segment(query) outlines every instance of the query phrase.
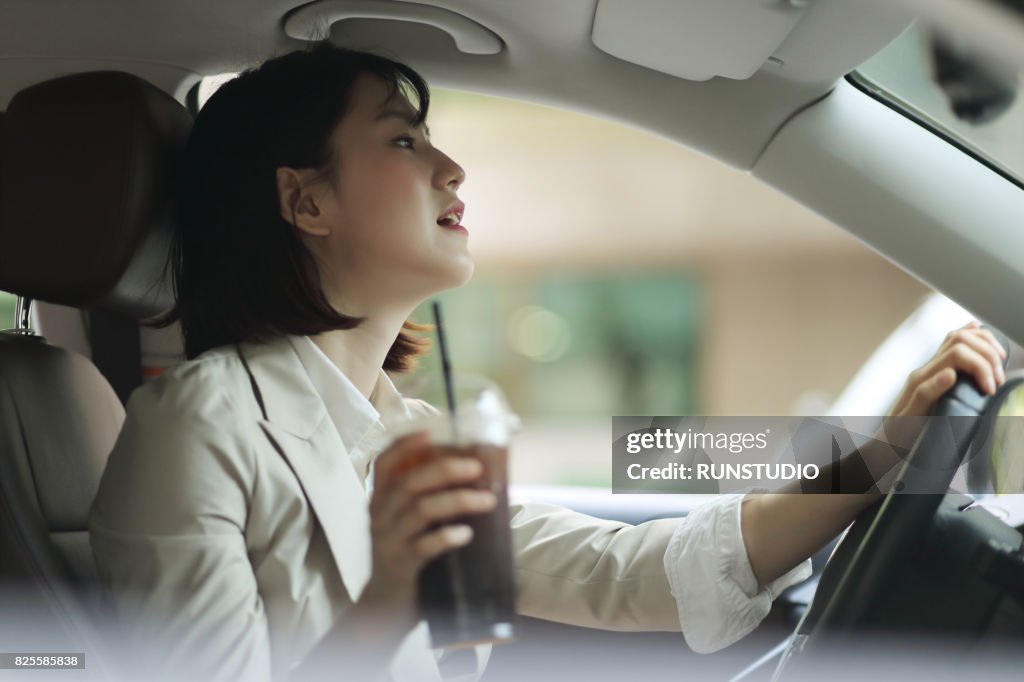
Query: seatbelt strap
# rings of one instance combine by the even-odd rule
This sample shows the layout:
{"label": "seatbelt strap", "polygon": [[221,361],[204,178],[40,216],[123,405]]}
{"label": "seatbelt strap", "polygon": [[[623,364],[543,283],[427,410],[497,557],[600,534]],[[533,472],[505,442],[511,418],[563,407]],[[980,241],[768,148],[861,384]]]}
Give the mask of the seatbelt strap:
{"label": "seatbelt strap", "polygon": [[139,329],[136,321],[104,310],[91,310],[88,314],[88,337],[92,352],[92,360],[94,364],[111,385],[122,403],[126,404],[132,391],[142,384],[141,347]]}

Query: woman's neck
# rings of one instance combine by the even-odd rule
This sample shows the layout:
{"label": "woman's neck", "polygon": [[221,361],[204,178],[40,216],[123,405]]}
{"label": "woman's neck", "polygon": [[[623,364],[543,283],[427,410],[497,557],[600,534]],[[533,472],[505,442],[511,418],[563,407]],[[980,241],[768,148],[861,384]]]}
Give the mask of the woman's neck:
{"label": "woman's neck", "polygon": [[360,325],[352,329],[330,331],[309,337],[352,383],[361,394],[369,398],[374,389],[382,366],[410,311],[366,317]]}

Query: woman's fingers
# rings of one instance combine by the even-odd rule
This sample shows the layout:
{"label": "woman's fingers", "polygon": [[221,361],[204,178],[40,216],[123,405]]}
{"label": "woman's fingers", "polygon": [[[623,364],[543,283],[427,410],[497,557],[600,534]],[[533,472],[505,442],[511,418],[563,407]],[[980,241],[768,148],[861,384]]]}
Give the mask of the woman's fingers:
{"label": "woman's fingers", "polygon": [[991,343],[979,335],[980,329],[959,334],[956,341],[934,360],[928,374],[930,375],[949,367],[972,376],[982,391],[990,394],[995,392],[997,385],[1003,381],[1002,359]]}
{"label": "woman's fingers", "polygon": [[483,472],[483,465],[478,459],[466,456],[440,455],[435,447],[428,443],[426,432],[418,432],[399,439],[376,459],[374,473],[375,489],[382,490],[397,486],[402,488],[405,495],[410,496],[456,484],[469,483],[479,478]]}
{"label": "woman's fingers", "polygon": [[912,415],[922,415],[927,414],[933,404],[947,391],[952,387],[956,379],[956,370],[947,367],[920,383],[910,394],[907,404],[902,413]]}
{"label": "woman's fingers", "polygon": [[892,412],[897,415],[926,415],[933,403],[954,385],[958,371],[971,376],[984,393],[992,394],[1005,379],[1003,364],[1006,353],[992,333],[974,322],[949,334],[932,360],[911,374]]}
{"label": "woman's fingers", "polygon": [[379,489],[388,487],[406,470],[415,464],[416,455],[427,447],[428,441],[428,435],[426,431],[417,431],[403,436],[397,439],[375,459],[373,466],[375,488]]}
{"label": "woman's fingers", "polygon": [[483,465],[477,458],[468,456],[449,456],[440,457],[412,469],[396,484],[401,490],[403,495],[410,497],[434,490],[440,489],[458,484],[467,484],[479,479],[483,472]]}
{"label": "woman's fingers", "polygon": [[472,538],[471,528],[464,523],[456,523],[459,519],[493,510],[498,502],[494,492],[469,487],[483,473],[483,467],[479,460],[471,457],[435,454],[427,442],[414,439],[389,447],[382,471],[391,478],[387,485],[375,488],[370,504],[370,528],[373,544],[375,565],[380,566],[382,572],[401,582],[413,580],[424,562],[454,548],[467,544]]}
{"label": "woman's fingers", "polygon": [[972,338],[983,340],[992,346],[1000,359],[1004,360],[1007,356],[1007,352],[1003,345],[998,341],[993,333],[988,329],[982,328],[979,323],[975,321],[959,329],[953,331],[948,334],[939,350],[941,351],[959,341]]}
{"label": "woman's fingers", "polygon": [[419,559],[423,562],[428,561],[448,551],[468,544],[473,539],[473,532],[470,526],[463,524],[445,526],[425,534],[418,538],[413,545]]}
{"label": "woman's fingers", "polygon": [[440,524],[457,518],[491,511],[496,505],[497,497],[490,491],[467,488],[459,488],[441,492],[426,494],[409,501],[395,517],[393,529],[394,535],[402,541],[406,541]]}
{"label": "woman's fingers", "polygon": [[453,520],[493,510],[498,501],[493,492],[470,487],[483,473],[483,465],[478,459],[466,456],[444,455],[442,450],[430,445],[424,433],[416,433],[398,440],[377,458],[375,465],[375,487],[370,503],[370,523],[376,561],[404,579],[413,579],[423,561],[469,542],[472,537],[468,527]]}
{"label": "woman's fingers", "polygon": [[950,333],[947,337],[939,352],[940,357],[944,351],[952,350],[957,344],[965,344],[988,359],[997,379],[1001,383],[1005,378],[1003,364],[1006,357],[1006,351],[989,330],[975,327],[970,329],[964,328]]}
{"label": "woman's fingers", "polygon": [[1004,346],[989,329],[980,329],[981,336],[994,346],[1001,360],[1005,361],[1008,356],[1008,351]]}
{"label": "woman's fingers", "polygon": [[422,462],[410,468],[405,472],[394,475],[390,483],[379,487],[375,485],[374,495],[371,501],[371,516],[377,515],[382,522],[395,523],[396,518],[404,511],[404,507],[426,493],[458,486],[466,486],[478,480],[483,472],[483,467],[480,461],[472,457],[458,456],[442,456],[431,459],[432,455],[428,446],[416,456]]}

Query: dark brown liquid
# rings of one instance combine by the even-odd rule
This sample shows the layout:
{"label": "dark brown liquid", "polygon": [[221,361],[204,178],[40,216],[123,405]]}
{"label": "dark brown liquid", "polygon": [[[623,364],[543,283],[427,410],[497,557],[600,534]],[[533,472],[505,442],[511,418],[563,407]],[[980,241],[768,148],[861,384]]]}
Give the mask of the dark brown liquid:
{"label": "dark brown liquid", "polygon": [[515,591],[507,487],[507,447],[488,445],[438,446],[437,456],[472,456],[483,462],[484,474],[474,487],[492,490],[497,497],[497,505],[491,512],[462,517],[447,523],[463,523],[473,528],[473,539],[468,545],[451,551],[428,563],[419,575],[419,601],[421,613],[429,624],[433,646],[450,648],[511,640],[515,621]]}

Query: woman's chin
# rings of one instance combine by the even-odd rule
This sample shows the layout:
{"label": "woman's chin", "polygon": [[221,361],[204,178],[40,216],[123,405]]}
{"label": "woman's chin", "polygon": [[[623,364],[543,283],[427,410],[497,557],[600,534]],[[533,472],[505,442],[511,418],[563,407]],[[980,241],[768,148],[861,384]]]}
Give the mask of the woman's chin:
{"label": "woman's chin", "polygon": [[442,264],[436,262],[429,267],[419,269],[415,272],[406,270],[401,281],[396,278],[391,279],[391,284],[397,285],[393,292],[404,290],[405,294],[420,302],[425,301],[433,296],[448,290],[459,288],[470,280],[474,272],[474,264],[468,257],[448,260]]}
{"label": "woman's chin", "polygon": [[462,286],[470,281],[475,269],[474,263],[468,257],[464,262],[460,262],[456,266],[452,267],[446,278],[442,290],[454,289]]}

